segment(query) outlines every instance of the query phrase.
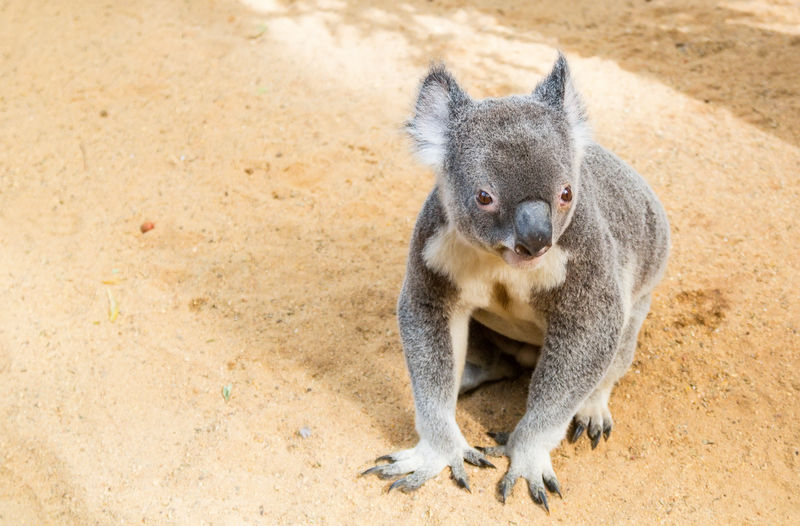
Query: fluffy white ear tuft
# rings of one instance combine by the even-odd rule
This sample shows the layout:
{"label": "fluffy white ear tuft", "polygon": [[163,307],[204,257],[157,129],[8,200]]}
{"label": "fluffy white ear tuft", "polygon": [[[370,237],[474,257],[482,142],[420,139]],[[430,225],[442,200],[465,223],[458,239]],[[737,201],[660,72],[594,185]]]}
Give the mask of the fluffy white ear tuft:
{"label": "fluffy white ear tuft", "polygon": [[585,106],[573,82],[565,56],[559,51],[557,59],[550,74],[538,84],[533,93],[534,97],[546,105],[558,110],[563,111],[570,125],[576,149],[581,152],[590,140],[591,133],[587,120]]}
{"label": "fluffy white ear tuft", "polygon": [[411,120],[407,122],[406,129],[414,140],[417,155],[422,162],[439,171],[443,165],[449,139],[449,129],[455,112],[460,104],[470,100],[442,64],[433,66],[421,84],[415,108],[415,114]]}

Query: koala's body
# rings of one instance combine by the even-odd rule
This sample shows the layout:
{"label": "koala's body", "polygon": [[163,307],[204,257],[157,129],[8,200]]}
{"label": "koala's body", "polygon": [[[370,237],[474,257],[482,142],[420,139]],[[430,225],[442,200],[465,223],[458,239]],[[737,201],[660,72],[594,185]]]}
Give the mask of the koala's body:
{"label": "koala's body", "polygon": [[[586,431],[594,446],[611,432],[612,420],[607,404],[613,386],[632,362],[639,329],[649,309],[651,293],[664,271],[669,247],[669,226],[663,207],[645,181],[632,168],[590,139],[583,108],[571,80],[565,58],[560,54],[552,71],[530,95],[475,101],[468,96],[442,66],[434,67],[422,82],[414,116],[407,126],[421,159],[437,171],[436,184],[419,214],[411,243],[407,271],[398,306],[399,325],[414,396],[419,441],[416,447],[379,458],[389,461],[364,472],[400,478],[391,486],[413,491],[448,465],[456,482],[468,488],[463,461],[490,467],[484,454],[509,456],[510,468],[498,487],[504,501],[519,476],[527,480],[532,499],[547,508],[546,489],[561,494],[549,453],[564,438],[570,422],[574,421],[573,441]],[[512,375],[523,366],[533,367],[525,414],[511,433],[496,433],[497,446],[479,450],[468,445],[454,418],[458,394],[483,382]]]}

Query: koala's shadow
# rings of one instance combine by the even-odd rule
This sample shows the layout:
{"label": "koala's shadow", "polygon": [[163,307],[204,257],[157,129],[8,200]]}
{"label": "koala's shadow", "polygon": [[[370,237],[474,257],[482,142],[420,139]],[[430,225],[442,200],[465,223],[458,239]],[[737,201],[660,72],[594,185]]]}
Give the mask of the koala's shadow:
{"label": "koala's shadow", "polygon": [[[298,17],[319,15],[335,39],[354,29],[365,35],[388,33],[406,41],[413,57],[422,67],[429,62],[447,56],[450,49],[458,49],[463,36],[452,28],[456,26],[474,26],[473,31],[510,41],[552,45],[583,56],[608,58],[625,70],[651,77],[692,98],[726,108],[739,118],[789,143],[800,144],[800,86],[796,81],[796,72],[800,70],[800,37],[794,33],[790,7],[759,11],[745,7],[739,8],[713,0],[665,4],[658,2],[639,2],[635,5],[626,0],[589,3],[522,2],[500,7],[491,0],[477,0],[459,9],[470,16],[455,19],[451,6],[429,1],[395,2],[384,0],[371,2],[368,9],[360,2],[319,5],[280,0],[281,9],[264,15],[268,17]],[[470,64],[459,64],[458,69],[471,69],[484,78],[506,78],[508,66],[524,70],[530,68],[497,50],[497,45],[472,53]],[[443,22],[433,31],[419,19],[420,15]],[[480,22],[489,16],[499,23],[499,28]]]}
{"label": "koala's shadow", "polygon": [[[341,324],[331,342],[349,342],[345,345],[328,343],[329,348],[317,352],[303,354],[302,365],[315,378],[324,382],[360,406],[378,432],[396,449],[412,446],[417,440],[414,422],[414,406],[409,378],[396,325],[396,310],[397,290],[374,286],[359,285],[351,288],[336,287],[328,299],[330,311],[336,312]],[[491,443],[485,432],[512,430],[524,413],[530,370],[521,370],[518,377],[486,383],[458,397],[457,418],[466,438],[478,445],[486,445]]]}
{"label": "koala's shadow", "polygon": [[513,378],[499,380],[485,383],[470,391],[461,395],[458,400],[457,417],[463,432],[467,440],[477,445],[491,444],[491,439],[485,436],[486,432],[507,432],[512,431],[525,412],[529,384],[532,370],[528,369],[521,369],[519,375]]}

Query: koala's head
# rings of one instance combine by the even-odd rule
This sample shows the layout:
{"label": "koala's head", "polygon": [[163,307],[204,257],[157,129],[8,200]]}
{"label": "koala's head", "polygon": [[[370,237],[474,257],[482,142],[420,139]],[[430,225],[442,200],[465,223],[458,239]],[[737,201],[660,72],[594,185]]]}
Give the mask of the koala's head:
{"label": "koala's head", "polygon": [[577,201],[581,196],[579,175],[583,150],[589,135],[582,103],[571,81],[565,57],[560,54],[550,74],[541,81],[530,95],[475,101],[464,92],[443,66],[434,66],[422,82],[413,117],[406,126],[414,141],[419,158],[437,171],[437,185],[450,223],[470,243],[497,254],[512,266],[530,268],[556,243],[569,224]]}

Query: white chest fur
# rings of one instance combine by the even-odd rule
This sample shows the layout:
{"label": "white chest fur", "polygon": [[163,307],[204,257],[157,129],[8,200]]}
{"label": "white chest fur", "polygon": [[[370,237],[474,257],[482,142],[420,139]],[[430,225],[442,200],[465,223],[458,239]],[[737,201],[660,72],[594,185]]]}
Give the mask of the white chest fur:
{"label": "white chest fur", "polygon": [[537,291],[543,291],[559,285],[565,280],[568,253],[556,245],[550,249],[534,269],[517,269],[510,266],[499,256],[472,246],[453,229],[443,228],[428,240],[424,252],[424,259],[429,268],[447,275],[459,290],[459,310],[468,313],[493,330],[515,340],[541,345],[547,322],[542,314],[530,306],[531,295]]}

